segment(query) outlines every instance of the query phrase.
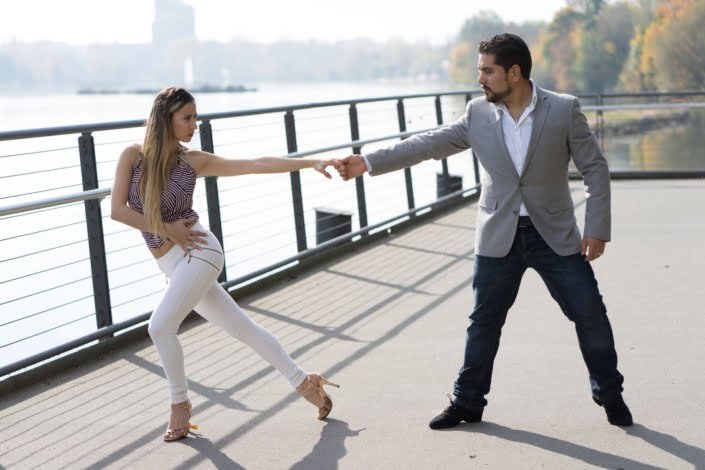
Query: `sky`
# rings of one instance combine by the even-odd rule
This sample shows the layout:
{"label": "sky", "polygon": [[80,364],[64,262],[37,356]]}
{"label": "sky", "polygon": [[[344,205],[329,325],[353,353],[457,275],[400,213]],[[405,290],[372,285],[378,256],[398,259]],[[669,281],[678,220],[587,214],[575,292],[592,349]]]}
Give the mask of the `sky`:
{"label": "sky", "polygon": [[[181,0],[195,8],[196,35],[199,40],[226,41],[232,39],[245,39],[268,44],[281,39],[333,41],[346,39],[365,38],[381,41],[397,38],[409,41],[428,40],[435,44],[445,43],[457,34],[465,20],[481,10],[493,10],[506,21],[550,20],[556,12],[566,4],[566,0],[496,0],[492,1],[464,0],[399,1],[388,0]],[[108,43],[147,43],[151,41],[151,29],[154,16],[154,2],[150,0],[0,0],[0,42],[52,40],[71,44]]]}

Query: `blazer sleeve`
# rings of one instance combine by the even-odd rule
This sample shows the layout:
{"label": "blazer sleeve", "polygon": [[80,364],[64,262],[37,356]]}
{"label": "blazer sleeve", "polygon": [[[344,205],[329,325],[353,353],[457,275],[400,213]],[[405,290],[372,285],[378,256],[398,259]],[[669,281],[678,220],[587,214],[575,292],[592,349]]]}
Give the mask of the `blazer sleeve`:
{"label": "blazer sleeve", "polygon": [[465,114],[452,123],[433,131],[415,135],[388,147],[374,151],[365,155],[370,165],[370,175],[374,176],[408,167],[429,159],[441,159],[470,148],[469,137],[469,129],[472,101],[467,105]]}
{"label": "blazer sleeve", "polygon": [[599,143],[594,133],[590,128],[577,98],[573,98],[570,108],[568,142],[571,155],[577,169],[583,178],[586,191],[586,211],[583,235],[607,241],[611,239],[611,202],[610,175],[607,161],[601,150]]}

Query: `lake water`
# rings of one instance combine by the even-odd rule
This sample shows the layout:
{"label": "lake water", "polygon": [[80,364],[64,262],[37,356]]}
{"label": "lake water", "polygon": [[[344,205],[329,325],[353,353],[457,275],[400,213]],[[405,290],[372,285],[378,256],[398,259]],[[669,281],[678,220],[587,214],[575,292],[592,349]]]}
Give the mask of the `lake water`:
{"label": "lake water", "polygon": [[[60,208],[0,219],[0,367],[95,330],[95,322],[83,205],[78,203]],[[289,175],[258,175],[220,179],[219,185],[228,278],[235,278],[296,254]],[[76,135],[0,143],[0,206],[82,191]],[[30,95],[26,96],[0,96],[0,125],[6,130],[142,119],[147,116],[153,97],[148,95]],[[109,219],[109,198],[101,202],[114,321],[119,322],[152,309],[165,283],[138,232]],[[449,91],[439,84],[388,83],[344,84],[262,85],[253,93],[196,95],[200,114],[389,95]],[[705,169],[702,112],[687,125],[651,131],[642,135],[605,138],[604,146],[613,170],[644,169]],[[234,158],[287,154],[282,114],[213,121],[214,139],[217,154]],[[301,172],[308,245],[315,246],[315,207],[327,207],[353,213],[353,230],[359,227],[354,183],[326,180],[310,170]],[[298,148],[303,151],[350,141],[347,106],[295,112]],[[403,174],[390,174],[365,180],[370,225],[407,210]],[[126,144],[142,141],[142,128],[95,133],[100,187],[110,188],[116,159]],[[396,101],[359,105],[360,134],[362,139],[397,133]],[[436,175],[442,164],[431,160],[412,169],[416,206],[432,202],[436,196]],[[406,101],[407,129],[412,130],[436,126],[433,97]],[[462,176],[464,188],[475,184],[468,151],[448,159],[451,174]],[[463,97],[443,98],[444,121],[449,122],[464,111]],[[198,183],[194,205],[205,226],[208,220],[202,179]],[[349,152],[342,150],[322,157],[343,157]],[[386,143],[365,146],[367,152]],[[197,134],[190,147],[199,147]]]}

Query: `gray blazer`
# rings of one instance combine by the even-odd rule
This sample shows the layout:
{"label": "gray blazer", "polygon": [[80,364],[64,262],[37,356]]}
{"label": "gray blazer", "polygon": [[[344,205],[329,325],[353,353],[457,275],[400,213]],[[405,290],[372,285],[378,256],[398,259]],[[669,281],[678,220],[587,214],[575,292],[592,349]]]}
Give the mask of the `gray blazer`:
{"label": "gray blazer", "polygon": [[554,93],[537,87],[537,101],[534,111],[532,132],[523,171],[518,174],[506,147],[500,118],[495,107],[482,96],[468,103],[465,114],[452,123],[434,131],[416,135],[387,148],[366,154],[373,176],[407,167],[428,159],[442,159],[471,147],[483,168],[475,240],[475,254],[493,257],[503,257],[509,252],[516,232],[520,205],[523,201],[536,229],[551,248],[560,255],[571,255],[580,252],[582,244],[568,183],[568,167],[571,158],[584,180],[587,198],[584,235],[610,241],[611,224],[610,207],[610,181],[608,165],[595,136],[589,126],[576,97]]}

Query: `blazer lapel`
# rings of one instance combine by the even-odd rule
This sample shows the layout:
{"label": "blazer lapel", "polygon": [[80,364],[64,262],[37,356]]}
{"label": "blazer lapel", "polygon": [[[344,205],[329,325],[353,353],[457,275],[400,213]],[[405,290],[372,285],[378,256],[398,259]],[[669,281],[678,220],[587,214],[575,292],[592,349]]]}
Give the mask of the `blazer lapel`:
{"label": "blazer lapel", "polygon": [[536,148],[539,139],[543,130],[544,124],[549,110],[550,104],[548,97],[541,89],[537,87],[537,102],[533,113],[532,130],[526,156],[524,162],[522,169],[522,174],[526,170]]}
{"label": "blazer lapel", "polygon": [[515,166],[507,148],[502,125],[501,113],[497,113],[493,109],[489,121],[490,128],[494,128],[494,132],[496,143],[496,148],[502,149],[502,156],[504,157],[505,163],[509,165],[515,175],[519,177]]}

